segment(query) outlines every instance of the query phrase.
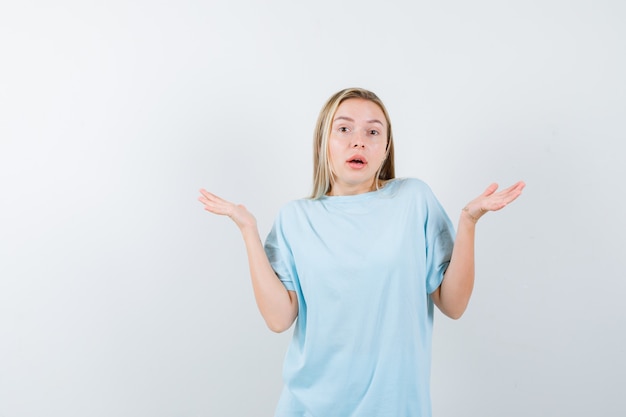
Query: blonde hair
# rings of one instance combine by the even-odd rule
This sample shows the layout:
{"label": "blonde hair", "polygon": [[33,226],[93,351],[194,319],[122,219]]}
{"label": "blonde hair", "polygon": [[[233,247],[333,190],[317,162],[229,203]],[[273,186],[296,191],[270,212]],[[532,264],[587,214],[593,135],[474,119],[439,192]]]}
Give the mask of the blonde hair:
{"label": "blonde hair", "polygon": [[376,175],[376,188],[378,189],[380,181],[389,180],[395,178],[393,135],[389,115],[383,103],[373,92],[359,88],[348,88],[335,93],[324,105],[318,117],[314,132],[313,155],[314,159],[313,170],[313,191],[310,198],[317,199],[325,195],[331,190],[333,181],[333,174],[328,151],[328,143],[334,116],[339,106],[346,100],[356,98],[370,101],[379,106],[385,117],[387,125],[387,139],[386,156]]}

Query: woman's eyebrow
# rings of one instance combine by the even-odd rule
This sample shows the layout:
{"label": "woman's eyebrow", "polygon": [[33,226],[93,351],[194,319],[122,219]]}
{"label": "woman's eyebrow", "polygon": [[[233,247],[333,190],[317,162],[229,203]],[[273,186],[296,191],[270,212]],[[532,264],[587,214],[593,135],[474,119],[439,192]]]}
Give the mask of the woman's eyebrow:
{"label": "woman's eyebrow", "polygon": [[[354,122],[354,119],[351,118],[346,116],[338,116],[332,121],[335,122],[339,120],[344,120],[352,122]],[[385,126],[384,125],[380,120],[376,119],[366,120],[367,123],[377,123],[381,125],[381,126]]]}

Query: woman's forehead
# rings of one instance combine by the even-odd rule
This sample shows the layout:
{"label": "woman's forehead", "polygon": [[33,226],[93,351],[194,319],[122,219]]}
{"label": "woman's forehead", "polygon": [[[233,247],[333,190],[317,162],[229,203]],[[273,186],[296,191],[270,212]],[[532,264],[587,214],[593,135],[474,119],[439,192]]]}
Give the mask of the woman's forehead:
{"label": "woman's forehead", "polygon": [[382,125],[386,125],[386,118],[384,113],[378,104],[370,100],[358,98],[352,98],[344,101],[339,105],[333,117],[333,122],[340,120],[350,121],[354,122],[359,121],[359,122],[378,123]]}

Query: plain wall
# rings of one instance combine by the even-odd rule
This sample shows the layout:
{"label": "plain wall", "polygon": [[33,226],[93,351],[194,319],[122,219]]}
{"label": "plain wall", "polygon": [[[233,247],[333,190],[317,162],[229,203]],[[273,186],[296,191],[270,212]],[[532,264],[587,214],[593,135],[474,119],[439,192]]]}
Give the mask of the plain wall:
{"label": "plain wall", "polygon": [[246,206],[256,215],[264,239],[280,206],[311,191],[311,131],[324,100],[341,88],[358,86],[374,90],[389,107],[396,140],[398,176],[420,177],[430,185],[455,222],[462,207],[494,181],[506,186],[522,178],[528,185],[521,198],[503,211],[486,215],[477,226],[477,285],[467,313],[457,322],[436,314],[432,382],[434,416],[622,416],[626,413],[625,268],[625,164],[622,152],[626,131],[626,3],[619,1],[333,1],[183,1],[4,1],[0,8],[0,417],[61,416],[271,416],[281,388],[281,365],[292,331],[277,335],[267,330],[253,300],[243,243],[236,227],[228,219],[207,214],[196,200],[201,186]]}

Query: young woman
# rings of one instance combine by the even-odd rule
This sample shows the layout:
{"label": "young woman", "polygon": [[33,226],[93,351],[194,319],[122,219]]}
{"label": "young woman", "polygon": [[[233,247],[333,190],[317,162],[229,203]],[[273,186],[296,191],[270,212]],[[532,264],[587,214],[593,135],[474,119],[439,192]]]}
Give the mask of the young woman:
{"label": "young woman", "polygon": [[209,212],[230,217],[240,229],[246,246],[255,297],[260,311],[270,329],[280,333],[297,321],[284,365],[284,387],[276,412],[276,417],[378,417],[431,416],[430,375],[433,304],[449,317],[457,319],[465,312],[474,284],[474,236],[477,220],[487,212],[500,210],[521,195],[524,183],[520,182],[500,192],[494,183],[462,210],[455,235],[452,223],[428,186],[418,179],[396,179],[394,171],[394,144],[389,116],[381,100],[371,91],[353,88],[340,91],[330,98],[319,115],[314,136],[314,189],[310,198],[294,201],[282,207],[264,246],[261,241],[254,216],[243,206],[231,203],[203,190],[199,199]]}

